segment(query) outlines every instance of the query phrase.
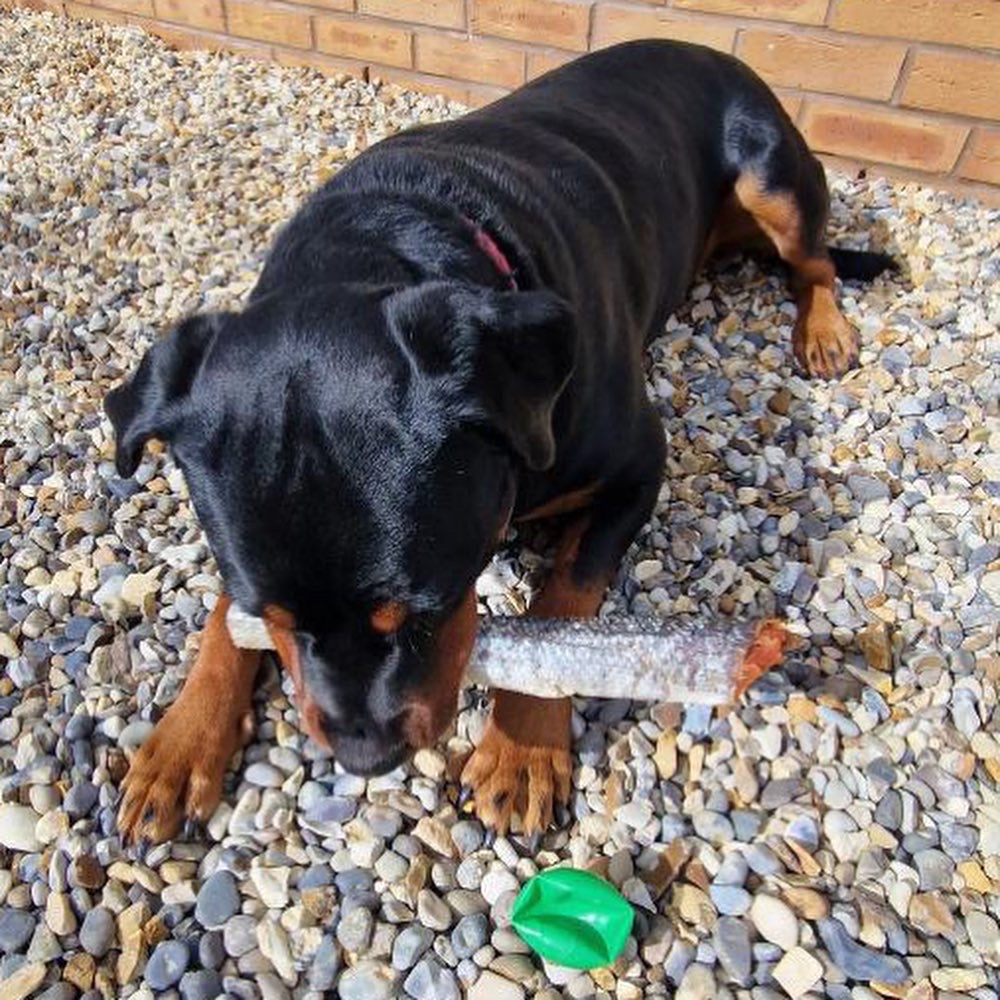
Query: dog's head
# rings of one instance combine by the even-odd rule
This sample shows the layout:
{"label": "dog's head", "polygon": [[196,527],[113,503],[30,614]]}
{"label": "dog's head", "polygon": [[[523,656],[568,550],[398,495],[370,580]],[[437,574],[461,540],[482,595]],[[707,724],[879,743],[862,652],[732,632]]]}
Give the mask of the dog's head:
{"label": "dog's head", "polygon": [[242,312],[194,315],[149,350],[131,381],[109,394],[105,405],[116,434],[118,472],[133,474],[148,439],[166,441],[185,478],[231,597],[246,609],[263,615],[298,689],[301,713],[311,736],[332,748],[346,768],[364,773],[388,769],[414,748],[432,743],[450,723],[476,630],[474,583],[507,526],[520,469],[544,470],[554,462],[553,409],[574,365],[574,333],[567,305],[549,292],[496,292],[441,282],[400,290],[373,290],[358,286],[262,296]]}

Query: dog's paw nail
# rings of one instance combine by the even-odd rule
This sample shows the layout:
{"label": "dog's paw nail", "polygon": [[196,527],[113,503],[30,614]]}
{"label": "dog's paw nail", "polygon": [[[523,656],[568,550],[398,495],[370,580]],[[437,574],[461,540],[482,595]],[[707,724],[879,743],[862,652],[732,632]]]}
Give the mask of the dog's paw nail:
{"label": "dog's paw nail", "polygon": [[197,841],[203,838],[204,827],[200,820],[188,817],[184,822],[181,834],[181,839],[188,841]]}
{"label": "dog's paw nail", "polygon": [[541,846],[543,836],[541,832],[536,832],[525,839],[525,850],[527,856],[536,856]]}
{"label": "dog's paw nail", "polygon": [[472,803],[474,795],[472,786],[462,785],[459,790],[456,800],[456,807],[458,811],[466,811],[466,807]]}
{"label": "dog's paw nail", "polygon": [[483,845],[486,849],[492,849],[495,843],[497,836],[496,830],[492,828],[487,828],[484,834]]}
{"label": "dog's paw nail", "polygon": [[140,863],[144,862],[152,844],[149,838],[143,837],[136,841],[134,847],[134,853],[136,858]]}

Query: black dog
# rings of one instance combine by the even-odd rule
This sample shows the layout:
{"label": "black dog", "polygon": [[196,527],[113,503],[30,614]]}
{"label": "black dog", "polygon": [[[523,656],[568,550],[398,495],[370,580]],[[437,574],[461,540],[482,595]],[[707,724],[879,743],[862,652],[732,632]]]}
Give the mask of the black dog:
{"label": "black dog", "polygon": [[[264,616],[295,683],[306,730],[355,772],[381,772],[438,737],[451,719],[476,623],[474,584],[510,519],[568,514],[552,574],[531,612],[548,616],[593,615],[625,549],[653,510],[664,463],[664,432],[644,388],[643,347],[682,300],[702,261],[718,247],[769,241],[790,268],[799,308],[792,349],[806,371],[824,378],[844,372],[857,357],[857,337],[834,303],[835,266],[823,238],[828,202],[823,171],[769,89],[740,62],[702,47],[641,40],[587,56],[458,121],[413,129],[367,150],[313,196],[281,233],[244,312],[192,316],[146,354],[133,380],[107,397],[123,476],[133,473],[148,438],[167,440],[181,469],[227,585],[185,688],[131,766],[119,824],[125,836],[160,839],[174,834],[184,816],[204,820],[216,806],[227,761],[253,728],[249,710],[257,655],[234,650],[223,623],[229,599]],[[516,811],[528,832],[543,829],[570,786],[569,700],[547,701],[498,691],[487,733],[463,772],[483,821],[503,831]],[[836,260],[856,277],[875,275],[889,263],[881,255],[839,252]]]}

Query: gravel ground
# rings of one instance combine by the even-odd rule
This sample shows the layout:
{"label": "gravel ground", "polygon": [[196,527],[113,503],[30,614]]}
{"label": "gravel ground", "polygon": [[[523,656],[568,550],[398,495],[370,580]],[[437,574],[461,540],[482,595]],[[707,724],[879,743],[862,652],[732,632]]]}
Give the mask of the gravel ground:
{"label": "gravel ground", "polygon": [[[237,304],[253,282],[271,233],[315,183],[368,143],[404,125],[457,112],[443,100],[220,56],[178,55],[139,33],[21,13],[0,15],[0,663],[0,997],[318,997],[335,986],[343,1000],[558,997],[780,998],[997,997],[1000,956],[1000,738],[997,734],[1000,447],[997,381],[1000,213],[917,187],[834,177],[834,226],[842,240],[888,248],[906,262],[902,275],[843,292],[846,312],[863,332],[862,367],[837,384],[808,383],[792,373],[788,341],[793,311],[781,280],[748,262],[716,267],[651,348],[650,383],[672,442],[659,510],[634,547],[607,604],[623,611],[785,613],[805,643],[785,669],[761,681],[732,716],[623,702],[579,702],[574,720],[578,760],[570,822],[530,858],[515,836],[485,848],[479,823],[454,811],[446,778],[483,728],[482,701],[472,695],[447,743],[387,776],[367,781],[344,774],[305,745],[274,669],[258,694],[259,730],[203,841],[156,846],[142,861],[123,851],[114,831],[114,797],[128,757],[175,694],[219,582],[174,466],[160,454],[147,458],[134,482],[117,479],[100,400],[165,325],[193,308]],[[508,928],[517,884],[560,861],[607,875],[636,906],[635,934],[614,967],[583,974],[541,964]],[[520,539],[481,578],[483,604],[501,614],[524,607],[544,560]]]}

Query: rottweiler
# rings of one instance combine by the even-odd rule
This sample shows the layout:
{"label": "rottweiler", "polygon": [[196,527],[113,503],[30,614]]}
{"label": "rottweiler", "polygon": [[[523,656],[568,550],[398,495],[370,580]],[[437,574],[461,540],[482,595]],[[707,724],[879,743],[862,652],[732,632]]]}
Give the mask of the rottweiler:
{"label": "rottweiler", "polygon": [[[132,475],[149,438],[164,441],[182,470],[226,587],[207,621],[198,656],[179,696],[131,763],[118,819],[124,838],[169,839],[185,819],[204,822],[217,806],[228,761],[253,732],[251,701],[259,654],[234,648],[224,623],[231,600],[263,617],[294,684],[303,728],[353,773],[382,773],[439,738],[455,715],[459,686],[477,629],[475,582],[512,521],[560,515],[553,569],[528,613],[547,616],[594,616],[626,549],[653,510],[664,469],[665,435],[644,383],[644,347],[680,304],[705,258],[723,248],[769,246],[787,266],[798,309],[791,349],[805,373],[827,379],[847,371],[858,358],[858,335],[837,308],[835,278],[870,278],[891,264],[884,255],[826,248],[828,193],[822,168],[769,88],[738,59],[695,45],[660,40],[631,42],[589,54],[458,120],[412,128],[372,146],[316,191],[277,236],[244,310],[191,315],[147,351],[132,379],[106,397],[120,475]],[[480,818],[491,831],[507,831],[515,814],[527,834],[544,830],[571,787],[570,702],[495,691],[487,729],[461,774]]]}

